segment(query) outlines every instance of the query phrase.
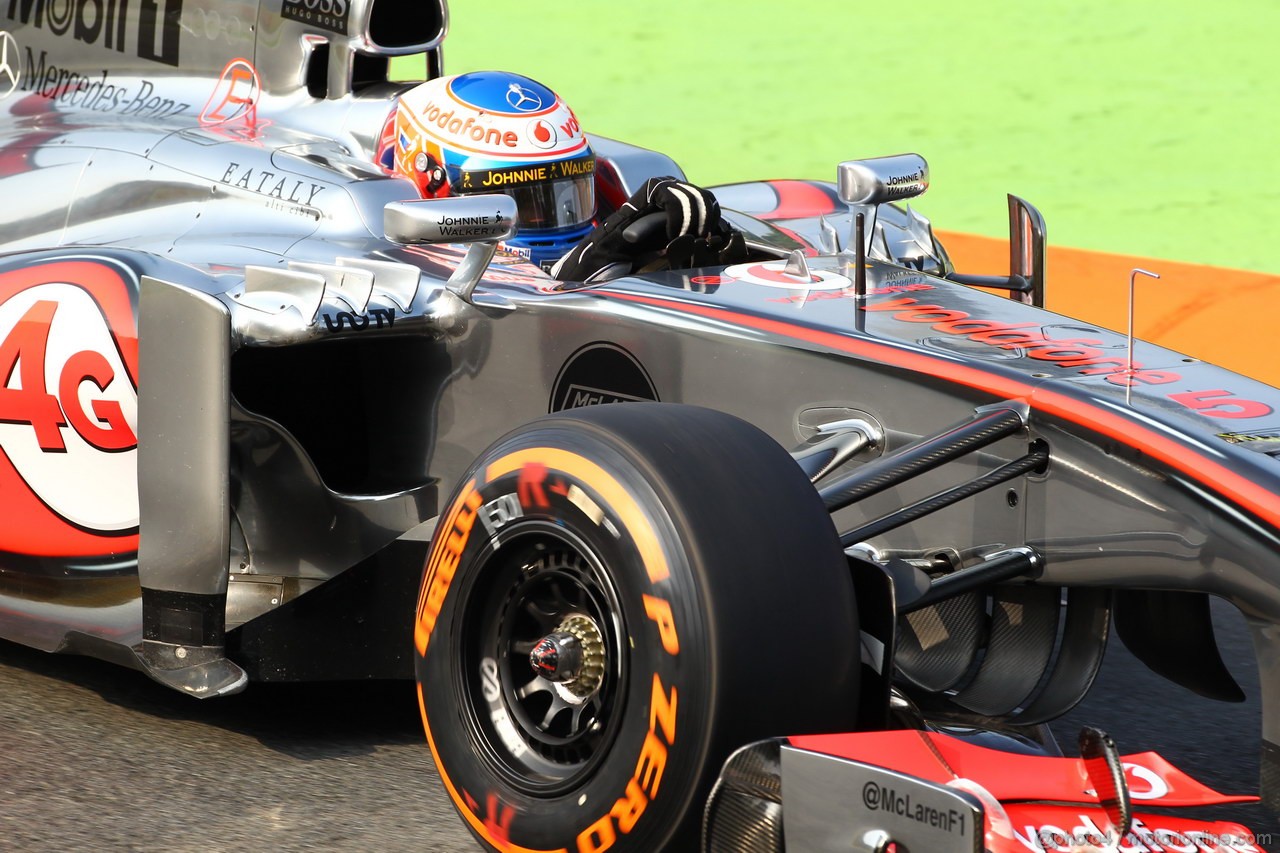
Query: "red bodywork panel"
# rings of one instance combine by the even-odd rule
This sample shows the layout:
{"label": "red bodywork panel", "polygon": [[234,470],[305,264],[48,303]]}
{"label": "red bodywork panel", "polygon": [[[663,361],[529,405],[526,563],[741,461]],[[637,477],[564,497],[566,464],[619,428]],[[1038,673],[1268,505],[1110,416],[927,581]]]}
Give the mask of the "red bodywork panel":
{"label": "red bodywork panel", "polygon": [[[944,785],[961,778],[975,782],[1003,804],[1010,826],[994,825],[988,815],[987,848],[994,853],[1019,853],[1023,851],[1116,850],[1137,853],[1180,851],[1191,853],[1224,853],[1262,851],[1253,834],[1239,824],[1135,813],[1132,830],[1116,848],[1097,843],[1109,823],[1093,792],[1082,760],[1018,754],[987,748],[944,734],[907,730],[899,731],[800,736],[787,739],[793,747],[882,767]],[[1256,796],[1223,794],[1201,784],[1152,751],[1121,757],[1134,806],[1185,807],[1256,802]]]}

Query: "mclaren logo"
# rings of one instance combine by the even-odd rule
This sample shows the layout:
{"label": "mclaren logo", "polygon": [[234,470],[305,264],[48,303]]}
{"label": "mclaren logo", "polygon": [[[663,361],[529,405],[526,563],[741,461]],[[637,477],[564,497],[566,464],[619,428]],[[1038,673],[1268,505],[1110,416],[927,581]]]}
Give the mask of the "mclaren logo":
{"label": "mclaren logo", "polygon": [[554,412],[600,404],[659,400],[654,384],[641,364],[630,352],[608,342],[595,342],[580,349],[572,355],[557,376],[548,410]]}
{"label": "mclaren logo", "polygon": [[19,58],[19,51],[15,40],[9,32],[0,30],[0,100],[7,98],[18,87],[21,74],[21,68]]}

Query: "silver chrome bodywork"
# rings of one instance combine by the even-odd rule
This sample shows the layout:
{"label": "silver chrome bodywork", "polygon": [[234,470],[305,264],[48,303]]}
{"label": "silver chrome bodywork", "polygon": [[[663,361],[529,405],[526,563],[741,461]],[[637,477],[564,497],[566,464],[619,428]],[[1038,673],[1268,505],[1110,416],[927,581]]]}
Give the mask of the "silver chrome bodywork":
{"label": "silver chrome bodywork", "polygon": [[[853,205],[773,226],[736,213],[757,259],[734,268],[659,272],[588,287],[563,287],[523,264],[503,265],[453,246],[412,246],[414,187],[372,165],[398,86],[368,76],[389,55],[423,52],[437,71],[445,10],[420,42],[378,46],[375,0],[350,0],[341,21],[283,19],[280,2],[189,0],[121,5],[122,48],[80,28],[58,32],[51,2],[13,0],[3,25],[23,62],[17,85],[0,103],[0,185],[10,203],[0,215],[0,283],[8,273],[71,260],[125,271],[137,317],[137,545],[95,555],[96,563],[13,560],[0,565],[0,636],[48,650],[84,651],[139,666],[168,684],[205,696],[241,687],[250,654],[224,656],[224,627],[242,633],[420,535],[469,463],[500,434],[547,411],[598,402],[655,399],[714,407],[753,422],[786,446],[830,441],[833,463],[814,466],[815,478],[849,473],[991,405],[1012,402],[1026,412],[1026,430],[841,510],[836,525],[845,531],[1020,456],[1037,439],[1051,448],[1051,464],[859,545],[858,555],[922,562],[945,555],[953,569],[1026,545],[1043,557],[1037,584],[1045,588],[1196,590],[1227,598],[1252,625],[1264,692],[1264,736],[1273,774],[1280,766],[1280,464],[1255,437],[1280,435],[1280,391],[1139,341],[1128,375],[1125,337],[942,279],[951,266],[922,217],[888,206],[868,225],[867,298],[854,298]],[[603,139],[592,142],[626,189],[677,168],[664,156]],[[1003,681],[961,701],[1028,722],[1073,700],[1034,702],[1030,686]],[[904,617],[903,626],[924,653],[947,638],[940,623]],[[856,166],[840,175],[849,202],[879,203]],[[1108,592],[1100,594],[1081,635],[1106,640]],[[1030,239],[1017,245],[1027,274],[1044,275]],[[928,171],[913,159],[906,170],[919,189]],[[724,206],[758,186],[724,188]],[[827,248],[788,267],[792,250]],[[401,659],[369,671],[407,675]],[[415,575],[421,564],[408,559],[396,571]],[[258,666],[254,677],[290,677]],[[1087,689],[1091,663],[1074,680]]]}

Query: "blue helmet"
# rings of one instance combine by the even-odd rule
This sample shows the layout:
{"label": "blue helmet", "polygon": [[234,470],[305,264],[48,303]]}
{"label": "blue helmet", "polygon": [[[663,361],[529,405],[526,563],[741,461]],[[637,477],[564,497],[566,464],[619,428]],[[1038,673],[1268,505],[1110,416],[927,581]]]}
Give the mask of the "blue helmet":
{"label": "blue helmet", "polygon": [[557,260],[591,230],[595,210],[594,155],[572,110],[551,90],[529,78],[506,72],[484,71],[439,78],[423,83],[400,97],[395,120],[394,171],[413,180],[424,197],[500,192],[516,199],[520,232],[505,245],[529,255],[534,264]]}

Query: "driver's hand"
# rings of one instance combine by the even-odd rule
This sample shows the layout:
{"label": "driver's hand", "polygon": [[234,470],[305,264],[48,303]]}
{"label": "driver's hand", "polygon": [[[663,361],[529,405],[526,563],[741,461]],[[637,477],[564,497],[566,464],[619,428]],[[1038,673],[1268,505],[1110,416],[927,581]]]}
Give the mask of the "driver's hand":
{"label": "driver's hand", "polygon": [[[741,236],[721,220],[719,204],[709,191],[672,177],[650,179],[621,206],[553,267],[552,275],[559,280],[586,281],[597,275],[612,277],[637,271],[651,265],[677,269],[718,263],[728,247],[736,255],[742,246]],[[625,230],[652,214],[662,214],[666,228],[651,227],[625,236]]]}
{"label": "driver's hand", "polygon": [[[718,202],[713,194],[706,190],[673,178],[651,179],[627,202],[627,206],[636,206],[640,216],[660,210],[666,214],[666,237],[668,242],[681,237],[705,238],[720,224],[720,210]],[[644,201],[637,205],[637,199],[642,196]]]}

